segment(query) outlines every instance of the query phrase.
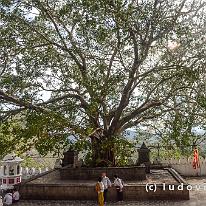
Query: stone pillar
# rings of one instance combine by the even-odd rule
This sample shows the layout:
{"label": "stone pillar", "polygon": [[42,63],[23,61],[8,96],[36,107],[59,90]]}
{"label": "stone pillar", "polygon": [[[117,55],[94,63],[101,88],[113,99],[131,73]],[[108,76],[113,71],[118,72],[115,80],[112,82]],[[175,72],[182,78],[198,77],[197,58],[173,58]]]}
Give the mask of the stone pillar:
{"label": "stone pillar", "polygon": [[138,165],[144,164],[146,168],[146,173],[150,173],[150,163],[151,165],[150,160],[150,151],[147,147],[144,142],[143,143],[140,148],[139,150],[138,148]]}
{"label": "stone pillar", "polygon": [[62,165],[63,167],[67,166],[76,167],[76,166],[78,162],[78,152],[72,151],[67,151],[63,153],[64,156],[62,161]]}

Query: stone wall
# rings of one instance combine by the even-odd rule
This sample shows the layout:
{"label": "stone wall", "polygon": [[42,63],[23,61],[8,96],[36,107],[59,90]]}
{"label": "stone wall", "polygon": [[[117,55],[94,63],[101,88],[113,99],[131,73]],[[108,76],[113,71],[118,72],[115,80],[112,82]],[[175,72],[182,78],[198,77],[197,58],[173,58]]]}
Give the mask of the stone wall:
{"label": "stone wall", "polygon": [[60,169],[60,175],[62,180],[94,180],[96,181],[100,175],[104,172],[106,172],[108,177],[111,178],[116,174],[121,178],[126,181],[127,180],[133,180],[131,181],[138,180],[142,180],[146,179],[145,167],[141,166],[135,167],[105,167],[97,168],[73,168],[65,167]]}
{"label": "stone wall", "polygon": [[[82,184],[76,185],[58,185],[46,184],[48,185],[28,184],[28,183],[19,189],[22,195],[22,199],[55,200],[97,200],[97,195],[94,186],[89,186]],[[145,186],[146,185],[132,185],[124,187],[124,200],[162,200],[189,200],[189,191],[185,189],[181,191],[176,189],[172,191],[170,190],[163,190],[162,185],[157,186],[156,192],[152,191],[147,192]],[[116,200],[116,193],[115,188],[110,188],[108,194],[108,201],[112,201]]]}

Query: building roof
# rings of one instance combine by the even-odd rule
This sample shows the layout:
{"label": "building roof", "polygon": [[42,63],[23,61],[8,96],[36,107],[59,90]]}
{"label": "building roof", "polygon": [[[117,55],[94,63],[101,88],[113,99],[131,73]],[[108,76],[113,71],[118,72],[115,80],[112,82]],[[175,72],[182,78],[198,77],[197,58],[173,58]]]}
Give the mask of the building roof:
{"label": "building roof", "polygon": [[2,163],[9,162],[21,162],[24,160],[19,157],[15,155],[17,154],[9,154],[7,155],[3,158]]}

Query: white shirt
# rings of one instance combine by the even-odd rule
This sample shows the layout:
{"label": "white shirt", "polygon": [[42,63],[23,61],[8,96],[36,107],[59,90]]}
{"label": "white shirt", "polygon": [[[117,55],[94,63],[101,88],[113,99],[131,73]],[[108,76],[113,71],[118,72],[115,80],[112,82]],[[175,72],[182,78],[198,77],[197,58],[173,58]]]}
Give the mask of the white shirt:
{"label": "white shirt", "polygon": [[20,196],[18,191],[15,191],[13,194],[13,199],[17,201],[18,201]]}
{"label": "white shirt", "polygon": [[116,188],[116,186],[120,187],[121,190],[123,187],[122,180],[120,178],[116,178],[114,181],[114,185]]}
{"label": "white shirt", "polygon": [[111,185],[111,182],[109,178],[105,176],[105,177],[102,178],[102,183],[104,184],[104,188],[105,190],[109,188],[107,187],[111,187],[112,183]]}
{"label": "white shirt", "polygon": [[98,191],[98,193],[103,192],[104,192],[104,186],[103,182],[98,182],[98,183],[100,186],[100,191]]}
{"label": "white shirt", "polygon": [[7,193],[4,197],[4,201],[2,201],[8,205],[12,205],[12,193]]}

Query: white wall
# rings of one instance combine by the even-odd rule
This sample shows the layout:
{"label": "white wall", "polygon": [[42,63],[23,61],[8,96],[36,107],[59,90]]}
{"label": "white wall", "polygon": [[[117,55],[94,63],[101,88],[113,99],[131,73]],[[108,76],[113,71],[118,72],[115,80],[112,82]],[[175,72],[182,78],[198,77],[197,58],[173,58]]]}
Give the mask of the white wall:
{"label": "white wall", "polygon": [[192,164],[193,160],[193,158],[185,158],[183,157],[179,159],[169,159],[169,158],[161,160],[162,165],[166,167],[169,166],[176,170],[179,173],[184,176],[206,176],[206,159],[205,159],[201,157],[199,159],[200,164],[200,168],[194,169]]}

